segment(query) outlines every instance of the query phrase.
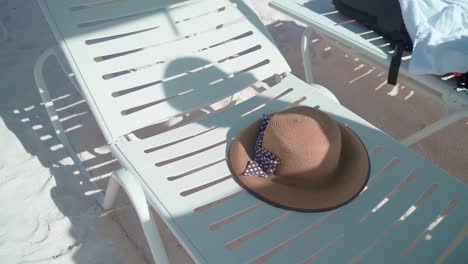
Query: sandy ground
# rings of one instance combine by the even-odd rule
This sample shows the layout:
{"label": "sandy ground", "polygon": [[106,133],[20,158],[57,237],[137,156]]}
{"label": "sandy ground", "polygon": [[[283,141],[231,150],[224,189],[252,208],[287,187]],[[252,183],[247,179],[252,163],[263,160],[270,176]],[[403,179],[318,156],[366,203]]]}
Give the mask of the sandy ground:
{"label": "sandy ground", "polygon": [[[101,212],[93,196],[83,195],[87,190],[83,184],[84,180],[75,173],[76,169],[65,151],[55,137],[44,109],[40,104],[40,99],[33,80],[33,65],[40,53],[46,48],[54,44],[54,40],[42,15],[35,1],[10,1],[0,0],[0,21],[8,31],[6,39],[0,43],[0,147],[0,201],[0,262],[9,264],[18,263],[125,263],[120,252],[113,247],[111,239],[101,233],[96,221]],[[68,88],[58,72],[50,71],[51,82],[58,84],[58,90]],[[72,116],[74,109],[63,107],[67,98],[63,98],[62,116]],[[66,122],[73,127],[80,122],[70,117]],[[87,115],[87,120],[93,120]],[[79,113],[81,109],[75,108]]]}
{"label": "sandy ground", "polygon": [[[118,165],[109,152],[86,105],[63,75],[55,62],[49,61],[46,66],[46,82],[53,85],[53,97],[62,122],[73,144],[93,177],[91,181],[98,184],[98,190],[79,174],[63,147],[55,137],[39,98],[32,74],[34,62],[42,51],[56,43],[36,3],[29,0],[0,0],[0,147],[0,201],[0,258],[2,263],[150,263],[148,249],[134,212],[125,196],[121,195],[116,209],[104,215],[95,202],[110,174]],[[386,71],[374,65],[370,65],[334,46],[329,40],[316,36],[311,54],[316,81],[334,92],[342,103],[392,136],[400,139],[428,125],[448,112],[440,104],[414,92],[401,78],[398,87],[385,85]],[[414,146],[415,150],[467,184],[468,158],[467,120],[463,120]],[[303,78],[300,53],[300,35],[305,28],[268,7],[267,0],[256,0],[255,5],[296,75]],[[172,263],[191,263],[191,259],[164,227],[163,234]]]}

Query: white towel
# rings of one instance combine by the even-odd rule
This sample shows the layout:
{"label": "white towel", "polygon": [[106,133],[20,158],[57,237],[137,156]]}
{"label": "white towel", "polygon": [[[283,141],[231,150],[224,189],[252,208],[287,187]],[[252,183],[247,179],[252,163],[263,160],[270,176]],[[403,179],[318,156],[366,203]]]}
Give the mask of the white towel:
{"label": "white towel", "polygon": [[453,72],[468,72],[468,0],[399,0],[405,25],[409,34],[413,41],[413,51],[409,66],[409,72],[416,74],[434,74],[441,75]]}

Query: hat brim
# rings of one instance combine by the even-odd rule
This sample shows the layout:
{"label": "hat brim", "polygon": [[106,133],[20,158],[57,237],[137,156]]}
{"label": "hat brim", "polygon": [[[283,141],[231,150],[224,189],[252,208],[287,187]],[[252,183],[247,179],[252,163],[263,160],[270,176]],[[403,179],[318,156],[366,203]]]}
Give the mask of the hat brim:
{"label": "hat brim", "polygon": [[289,210],[304,212],[316,212],[332,210],[345,204],[356,198],[366,185],[369,178],[370,168],[370,162],[368,152],[357,134],[354,133],[350,128],[338,123],[341,133],[342,145],[339,165],[333,178],[333,181],[324,186],[317,186],[304,184],[303,186],[293,185],[287,184],[263,177],[249,176],[243,175],[249,161],[253,159],[253,151],[261,120],[258,120],[245,129],[232,143],[229,152],[228,162],[234,178],[240,185],[253,195],[271,205]]}

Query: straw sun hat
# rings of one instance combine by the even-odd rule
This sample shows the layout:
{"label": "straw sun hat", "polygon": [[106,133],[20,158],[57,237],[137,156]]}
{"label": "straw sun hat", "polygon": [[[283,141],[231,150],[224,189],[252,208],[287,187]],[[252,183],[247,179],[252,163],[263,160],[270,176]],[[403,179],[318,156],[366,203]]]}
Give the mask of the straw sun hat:
{"label": "straw sun hat", "polygon": [[249,126],[233,141],[228,154],[229,165],[237,182],[253,195],[268,203],[281,208],[304,212],[310,212],[331,210],[347,203],[353,199],[362,191],[368,180],[370,165],[368,154],[365,147],[357,135],[349,128],[339,123],[321,111],[310,107],[298,106],[264,117]]}

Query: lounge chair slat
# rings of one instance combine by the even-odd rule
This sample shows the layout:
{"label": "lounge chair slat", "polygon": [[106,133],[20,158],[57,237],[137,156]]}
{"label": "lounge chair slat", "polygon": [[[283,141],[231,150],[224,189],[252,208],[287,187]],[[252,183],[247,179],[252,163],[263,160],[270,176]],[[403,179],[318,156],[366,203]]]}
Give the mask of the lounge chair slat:
{"label": "lounge chair slat", "polygon": [[[308,249],[310,253],[319,251],[323,245],[318,238],[328,240],[330,240],[341,235],[345,236],[333,247],[327,253],[323,254],[324,260],[340,263],[351,260],[371,246],[374,241],[378,241],[382,235],[389,231],[398,232],[400,228],[404,228],[402,222],[402,226],[392,227],[398,220],[420,197],[433,184],[429,181],[416,179],[406,186],[395,196],[363,222],[359,222],[360,218],[351,218],[338,227],[332,219],[322,225],[320,229],[310,233],[303,238],[280,253],[272,259],[280,262],[287,256],[289,257],[291,252],[307,252]],[[307,259],[307,254],[298,253],[290,261],[303,261]],[[383,177],[396,177],[399,175],[405,175],[402,173],[397,174],[389,174]],[[428,199],[423,202],[421,206],[424,207],[425,203],[434,199]],[[447,199],[438,199],[443,203],[450,201]],[[415,216],[410,215],[409,219]],[[385,186],[393,186],[389,184]],[[420,210],[417,207],[416,211]]]}
{"label": "lounge chair slat", "polygon": [[[166,43],[175,41],[192,36],[195,34],[202,34],[207,31],[215,31],[217,27],[221,28],[222,25],[228,25],[242,20],[242,15],[235,7],[231,6],[222,11],[213,13],[209,16],[201,16],[188,21],[183,21],[177,24],[177,31],[175,31],[167,17],[162,16],[158,24],[145,22],[144,27],[118,32],[107,32],[107,29],[98,35],[88,34],[84,35],[81,39],[89,43],[105,37],[131,33],[136,32],[128,36],[116,38],[109,41],[88,45],[84,43],[83,48],[89,49],[89,54],[93,57],[108,56],[138,49],[146,48]],[[98,33],[100,31],[92,31]]]}
{"label": "lounge chair slat", "polygon": [[185,38],[175,41],[159,44],[157,40],[154,40],[155,46],[149,43],[150,48],[145,49],[138,52],[129,54],[125,56],[116,57],[109,60],[100,61],[96,65],[103,74],[122,71],[137,68],[148,64],[175,59],[180,56],[193,56],[197,54],[202,50],[226,41],[249,32],[251,32],[245,28],[249,21],[243,20],[239,22],[231,25],[229,25],[205,34],[201,33],[189,38]]}
{"label": "lounge chair slat", "polygon": [[[73,10],[74,6],[83,6],[66,3],[69,1],[53,0],[55,1],[47,1],[49,10],[53,15],[59,19],[66,19],[66,23],[59,24],[60,29],[64,31],[66,37],[77,35],[82,36],[85,40],[137,31],[146,28],[157,26],[164,22],[169,22],[174,19],[174,23],[178,20],[182,20],[195,15],[202,14],[214,7],[216,9],[220,5],[224,5],[227,1],[219,1],[203,2],[201,1],[173,2],[172,8],[164,8],[168,1],[157,1],[145,0],[141,1],[137,4],[130,0],[116,1],[106,5],[100,5],[90,8],[84,8],[77,10]],[[190,13],[190,3],[198,4],[201,8]],[[168,17],[170,12],[172,17]]]}
{"label": "lounge chair slat", "polygon": [[[165,88],[164,86],[170,86],[174,82],[180,82],[186,79],[195,79],[188,82],[194,83],[193,89],[197,89],[196,85],[206,85],[212,82],[247,69],[268,59],[268,53],[259,47],[250,53],[234,58],[226,59],[234,55],[256,47],[256,45],[252,45],[249,38],[242,41],[236,41],[219,47],[215,49],[211,49],[194,56],[188,56],[176,62],[167,62],[126,74],[122,76],[107,80],[104,84],[109,85],[115,93],[125,94],[114,98],[119,103],[125,103],[125,99],[135,102],[137,96],[145,100],[150,93],[159,92],[164,96],[172,96],[184,91],[183,87],[176,89]],[[146,88],[134,88],[142,86],[162,80],[165,83],[158,85],[154,84]],[[215,64],[209,61],[208,58],[216,62],[221,60],[225,60]],[[227,49],[233,53],[223,52],[223,49]],[[273,75],[274,71],[270,71],[270,76]],[[159,91],[153,87],[160,87]],[[264,75],[259,78],[265,78]],[[192,87],[188,86],[187,90]]]}
{"label": "lounge chair slat", "polygon": [[[457,238],[457,236],[462,235],[463,229],[466,228],[467,211],[467,201],[466,196],[440,223],[434,229],[427,238],[425,237],[408,253],[410,254],[401,257],[401,263],[413,263],[416,261],[424,263],[432,262],[440,257],[443,253]],[[465,250],[456,261],[446,263],[459,263],[460,260],[466,259],[467,253],[465,247]],[[376,259],[375,255],[370,255],[363,259],[363,261]],[[376,248],[376,253],[382,252],[384,248]],[[459,245],[460,249],[464,249],[463,245]],[[427,228],[426,222],[422,228]],[[405,246],[409,246],[411,244],[405,244]],[[466,234],[465,236],[465,240],[466,242]]]}
{"label": "lounge chair slat", "polygon": [[[405,166],[398,166],[386,173],[387,177],[381,177],[371,186],[359,196],[351,203],[342,207],[335,211],[320,213],[308,214],[311,215],[320,215],[320,217],[326,217],[325,221],[321,222],[317,229],[327,228],[330,233],[326,235],[330,241],[342,233],[336,233],[340,230],[346,230],[350,227],[348,224],[356,223],[363,216],[375,206],[375,201],[381,201],[393,186],[387,183],[396,182],[401,175],[406,175],[411,169]],[[313,225],[313,222],[302,221],[303,214],[295,214],[290,217],[265,234],[260,235],[248,242],[242,247],[237,250],[242,250],[241,255],[252,255],[254,252],[250,253],[254,248],[263,254],[267,254],[271,250],[292,238],[293,242],[283,249],[286,253],[291,251],[293,245],[306,246],[310,244],[300,242],[304,239],[315,239],[321,236],[315,236],[315,230],[306,230]],[[376,171],[371,171],[371,177],[373,177],[381,170]],[[312,248],[299,254],[304,254],[313,252]],[[309,216],[313,219],[318,219],[315,217]],[[348,220],[343,222],[344,217]],[[298,235],[300,239],[294,238]],[[300,235],[302,231],[304,234]],[[252,245],[259,245],[254,247]]]}
{"label": "lounge chair slat", "polygon": [[[228,126],[231,121],[236,121],[243,115],[262,105],[271,103],[268,98],[269,97],[273,98],[281,95],[289,90],[285,89],[286,88],[281,89],[274,87],[259,95],[255,96],[237,105],[231,107],[222,111],[218,111],[198,122],[190,123],[186,125],[152,137],[139,141],[133,142],[127,146],[129,151],[131,151],[136,154],[134,162],[137,167],[144,168],[150,166],[154,166],[154,156],[150,154],[154,148],[159,148],[164,145],[173,143],[206,131],[215,127],[223,127]],[[177,171],[171,173],[173,176]]]}
{"label": "lounge chair slat", "polygon": [[[194,105],[188,103],[183,105],[179,102],[183,102],[185,100],[183,96],[179,96],[181,97],[174,98],[166,102],[161,103],[155,107],[151,108],[147,108],[143,110],[129,114],[124,117],[118,117],[118,119],[130,126],[135,128],[139,128],[144,127],[146,124],[150,124],[155,122],[160,121],[184,112],[191,111],[197,109],[192,106]],[[205,105],[210,104],[215,102],[213,97],[217,95],[216,99],[221,99],[225,97],[214,94],[210,97],[208,96],[204,98],[194,97],[195,102]],[[238,80],[243,82],[247,86],[251,85],[257,81],[256,79],[250,79],[251,75],[246,78],[244,73]],[[233,87],[236,89],[230,88],[237,92],[239,87]],[[155,115],[159,114],[160,116]]]}
{"label": "lounge chair slat", "polygon": [[[130,14],[142,14],[136,17],[136,19],[148,16],[166,15],[168,19],[175,19],[175,22],[181,19],[189,18],[198,15],[201,11],[219,8],[231,3],[229,1],[223,0],[219,0],[215,1],[211,0],[205,1],[191,1],[187,3],[180,1],[162,0],[157,2],[149,0],[140,0],[137,6],[132,0],[127,0],[123,1],[116,1],[111,4],[99,6],[92,8],[71,12],[71,18],[76,24],[91,21],[98,21],[116,17],[124,17]],[[192,13],[186,12],[191,9]]]}
{"label": "lounge chair slat", "polygon": [[[410,255],[406,256],[401,256],[407,248],[411,246],[412,242],[416,240],[420,234],[424,232],[444,209],[447,208],[456,197],[450,194],[451,192],[447,185],[438,185],[437,190],[419,207],[417,207],[413,214],[406,219],[400,222],[398,227],[397,227],[370,250],[368,254],[362,257],[362,259],[370,260],[375,259],[385,251],[397,257],[396,259],[401,258],[400,262],[411,261],[409,260],[418,261]],[[447,246],[447,244],[433,244],[432,250],[435,250],[439,252],[443,251]],[[418,243],[422,243],[426,238],[424,238]],[[461,204],[457,204],[455,208],[459,207]]]}
{"label": "lounge chair slat", "polygon": [[233,121],[232,123],[235,127],[221,127],[189,140],[165,148],[155,152],[154,155],[158,157],[157,162],[173,158],[174,154],[176,156],[192,152],[207,146],[208,145],[223,141],[238,135],[242,129],[252,122],[260,118],[264,113],[268,113],[272,111],[277,111],[288,107],[293,100],[300,98],[296,93],[292,93],[283,97],[281,101],[276,101],[269,104],[262,109],[251,114]]}

